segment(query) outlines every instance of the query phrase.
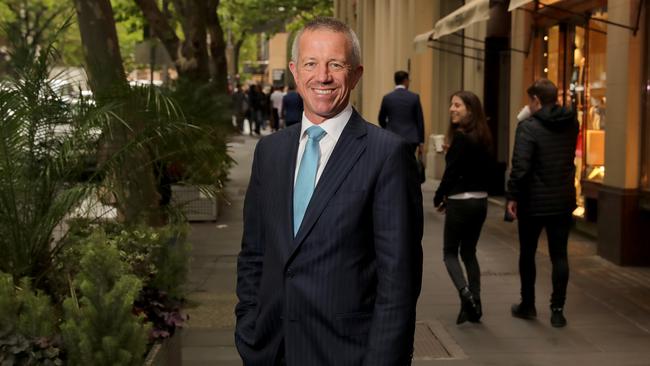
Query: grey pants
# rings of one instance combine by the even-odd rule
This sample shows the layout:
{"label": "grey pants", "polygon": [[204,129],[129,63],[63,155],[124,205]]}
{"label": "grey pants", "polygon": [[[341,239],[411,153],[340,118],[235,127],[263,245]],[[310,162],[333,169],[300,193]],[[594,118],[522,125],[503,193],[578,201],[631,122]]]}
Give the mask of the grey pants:
{"label": "grey pants", "polygon": [[[448,199],[446,206],[446,216],[444,230],[444,261],[450,276],[455,286],[459,290],[467,286],[476,298],[480,298],[480,269],[476,255],[476,247],[487,212],[487,198],[473,199]],[[467,273],[467,280],[466,280],[458,257],[459,252]]]}

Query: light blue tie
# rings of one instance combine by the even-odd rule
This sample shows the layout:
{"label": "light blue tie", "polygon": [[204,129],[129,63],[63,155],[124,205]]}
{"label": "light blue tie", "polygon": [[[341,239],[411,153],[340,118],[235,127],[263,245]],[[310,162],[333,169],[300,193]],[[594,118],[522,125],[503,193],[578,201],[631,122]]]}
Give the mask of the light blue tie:
{"label": "light blue tie", "polygon": [[320,126],[313,126],[305,130],[308,136],[308,140],[302,157],[294,189],[293,203],[294,235],[296,235],[303,219],[306,210],[313,193],[315,187],[315,183],[320,157],[320,152],[319,141],[326,133]]}

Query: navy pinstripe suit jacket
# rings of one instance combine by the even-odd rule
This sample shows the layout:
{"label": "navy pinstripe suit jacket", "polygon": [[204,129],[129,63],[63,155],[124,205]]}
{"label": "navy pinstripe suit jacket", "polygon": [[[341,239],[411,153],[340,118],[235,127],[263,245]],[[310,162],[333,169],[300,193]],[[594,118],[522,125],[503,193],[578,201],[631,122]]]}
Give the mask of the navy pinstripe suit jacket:
{"label": "navy pinstripe suit jacket", "polygon": [[292,188],[299,140],[300,124],[292,126],[260,140],[256,148],[250,181],[245,200],[242,247],[238,260],[236,345],[245,365],[274,365],[279,347],[284,343],[286,364],[290,366],[409,365],[411,360],[417,298],[420,294],[422,271],[422,198],[414,157],[407,144],[399,137],[367,122],[355,110],[345,128],[319,180],[295,239],[292,224]]}

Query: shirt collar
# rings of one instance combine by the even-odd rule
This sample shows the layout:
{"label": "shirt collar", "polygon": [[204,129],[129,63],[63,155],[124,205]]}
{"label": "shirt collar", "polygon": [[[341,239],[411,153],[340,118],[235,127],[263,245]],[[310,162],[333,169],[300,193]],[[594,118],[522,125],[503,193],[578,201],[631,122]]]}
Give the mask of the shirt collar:
{"label": "shirt collar", "polygon": [[[343,129],[347,124],[351,116],[353,111],[352,107],[349,103],[340,113],[333,117],[324,121],[318,125],[327,133],[327,136],[334,138],[336,142],[342,133]],[[303,112],[302,120],[301,125],[301,139],[306,136],[305,131],[310,127],[315,125],[307,118]]]}
{"label": "shirt collar", "polygon": [[407,88],[403,85],[401,84],[399,85],[398,85],[394,88],[397,89],[405,89]]}

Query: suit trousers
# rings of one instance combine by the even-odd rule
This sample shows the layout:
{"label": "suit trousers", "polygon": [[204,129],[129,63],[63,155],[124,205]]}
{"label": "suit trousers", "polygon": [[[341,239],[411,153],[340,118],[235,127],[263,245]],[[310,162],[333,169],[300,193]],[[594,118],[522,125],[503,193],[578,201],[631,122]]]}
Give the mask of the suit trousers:
{"label": "suit trousers", "polygon": [[[446,205],[446,215],[444,229],[444,243],[443,247],[444,261],[448,272],[455,286],[458,290],[468,286],[475,297],[480,298],[480,269],[476,255],[476,248],[480,234],[487,212],[487,198],[448,199]],[[458,258],[459,252],[467,273],[467,282]]]}
{"label": "suit trousers", "polygon": [[518,226],[520,246],[519,269],[521,284],[521,292],[522,304],[535,305],[535,292],[536,270],[535,258],[538,242],[542,229],[546,229],[549,253],[552,264],[552,279],[553,291],[551,297],[551,307],[563,307],[566,299],[566,292],[569,276],[569,270],[567,250],[568,238],[572,222],[571,213],[557,215],[545,216],[531,216],[521,215],[518,220]]}

